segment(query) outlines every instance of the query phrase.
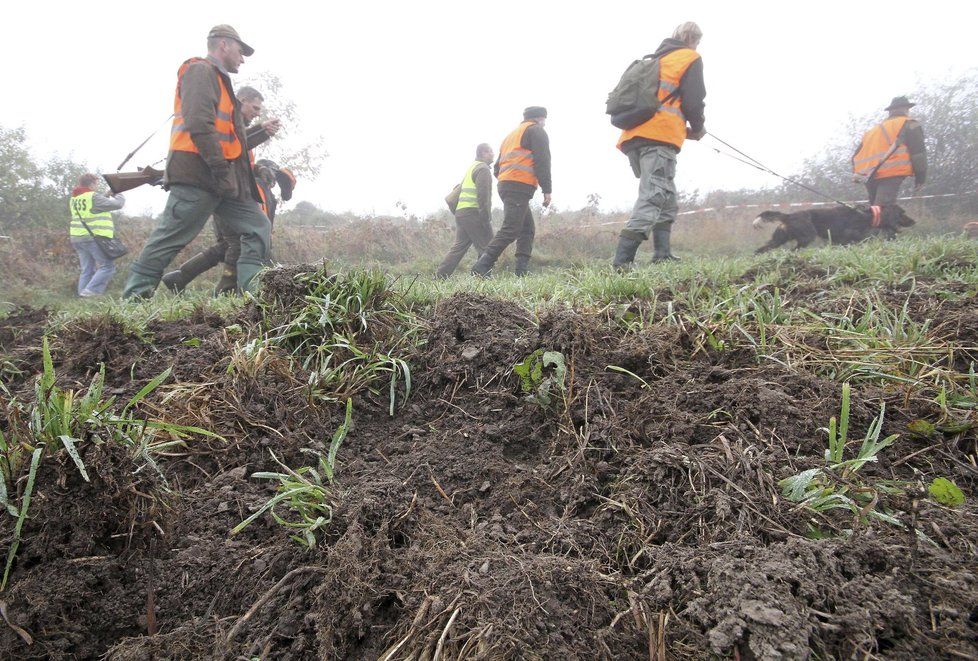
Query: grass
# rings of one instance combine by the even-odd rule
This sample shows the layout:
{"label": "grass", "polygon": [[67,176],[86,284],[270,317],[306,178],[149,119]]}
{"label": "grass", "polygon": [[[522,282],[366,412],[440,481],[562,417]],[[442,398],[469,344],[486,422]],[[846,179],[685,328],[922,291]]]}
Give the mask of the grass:
{"label": "grass", "polygon": [[[119,411],[114,396],[106,397],[104,391],[104,364],[94,377],[85,392],[58,387],[47,336],[42,339],[42,357],[43,371],[36,381],[33,401],[27,404],[10,399],[5,406],[9,433],[0,433],[0,506],[17,519],[13,541],[9,550],[0,590],[4,589],[19,546],[21,531],[27,515],[40,462],[47,457],[63,451],[69,456],[84,482],[92,480],[82,457],[83,446],[93,444],[116,443],[130,450],[135,473],[149,466],[166,482],[156,460],[158,455],[184,443],[192,435],[216,437],[213,433],[197,427],[172,424],[157,420],[136,418],[133,413],[137,405],[170,377],[170,369],[166,370],[145,385]],[[30,457],[26,483],[18,506],[13,505],[12,496],[22,475],[26,458]]]}
{"label": "grass", "polygon": [[[305,452],[317,456],[316,466],[307,466],[294,470],[280,461],[274,453],[270,451],[272,458],[283,470],[271,472],[267,471],[253,473],[252,478],[278,481],[275,494],[257,510],[231,530],[231,534],[238,534],[266,512],[270,512],[276,522],[294,532],[290,537],[305,548],[314,548],[317,544],[317,534],[331,522],[333,512],[331,487],[333,483],[338,452],[351,427],[352,400],[347,399],[344,421],[334,433],[326,455],[306,448]],[[276,510],[280,505],[289,508],[288,516],[281,516]]]}

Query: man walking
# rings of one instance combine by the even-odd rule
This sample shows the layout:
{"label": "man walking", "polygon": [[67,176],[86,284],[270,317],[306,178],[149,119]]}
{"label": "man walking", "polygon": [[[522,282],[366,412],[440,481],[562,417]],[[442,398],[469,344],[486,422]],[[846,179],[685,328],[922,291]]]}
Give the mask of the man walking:
{"label": "man walking", "polygon": [[519,276],[526,275],[533,245],[535,226],[529,203],[539,185],[543,193],[543,207],[550,207],[552,189],[549,138],[544,128],[547,116],[547,108],[532,106],[524,110],[522,123],[505,138],[493,170],[498,180],[498,192],[504,204],[504,222],[472,269],[472,273],[483,277],[487,276],[502,252],[511,243],[516,242],[516,261],[514,273]]}
{"label": "man walking", "polygon": [[492,238],[491,216],[492,194],[492,174],[488,165],[493,162],[494,154],[490,145],[484,143],[477,146],[475,162],[468,168],[462,182],[457,206],[454,212],[456,225],[456,240],[436,272],[436,276],[440,279],[450,277],[471,245],[481,257]]}
{"label": "man walking", "polygon": [[169,196],[161,219],[138,257],[132,264],[124,293],[125,297],[148,297],[152,295],[166,267],[175,255],[196,237],[212,213],[219,215],[240,238],[241,254],[237,264],[238,284],[242,290],[249,290],[253,279],[266,261],[270,242],[270,223],[259,207],[260,196],[249,158],[240,103],[234,95],[229,73],[236,73],[246,57],[255,53],[229,24],[213,27],[207,38],[208,58],[190,58],[179,68],[174,105],[174,118],[164,180]]}
{"label": "man walking", "polygon": [[77,287],[78,296],[85,298],[102,296],[116,268],[114,260],[105,255],[97,243],[95,236],[114,238],[114,223],[110,212],[124,208],[125,200],[122,194],[107,196],[96,191],[99,179],[95,174],[86,173],[79,177],[77,185],[72,191],[69,204],[70,222],[70,241],[79,258],[81,271]]}
{"label": "man walking", "polygon": [[628,156],[633,172],[640,180],[638,198],[626,227],[621,231],[613,265],[619,271],[629,270],[633,262],[638,248],[651,234],[654,249],[653,262],[676,260],[670,249],[671,228],[678,211],[675,182],[676,161],[685,139],[700,140],[705,134],[704,100],[706,95],[702,60],[696,50],[703,33],[695,22],[686,22],[676,28],[672,37],[664,40],[653,56],[659,59],[660,73],[658,96],[661,104],[657,112],[648,120],[634,128],[623,131],[617,143],[618,148]]}
{"label": "man walking", "polygon": [[[166,273],[162,278],[163,284],[173,292],[182,292],[195,278],[233,256],[233,258],[222,277],[222,285],[218,287],[217,294],[225,290],[233,291],[237,289],[237,277],[236,262],[240,254],[240,237],[230,229],[228,223],[218,212],[214,214],[215,244],[191,257],[176,270]],[[245,86],[236,91],[241,114],[247,128],[246,143],[251,163],[254,167],[254,148],[264,143],[277,133],[281,126],[280,119],[270,119],[252,128],[251,123],[259,117],[263,109],[264,98],[258,90],[249,86]],[[256,172],[256,181],[260,195],[260,207],[272,223],[273,218],[269,211],[267,201],[270,190],[266,191]],[[230,244],[236,244],[233,250],[229,250]],[[229,284],[225,281],[229,278],[235,279]]]}
{"label": "man walking", "polygon": [[886,109],[889,113],[888,118],[865,133],[852,158],[854,177],[857,183],[864,183],[867,189],[870,205],[881,205],[896,204],[900,187],[907,176],[914,175],[916,191],[925,183],[927,171],[926,150],[922,127],[916,120],[909,118],[909,109],[915,105],[905,96],[894,97]]}

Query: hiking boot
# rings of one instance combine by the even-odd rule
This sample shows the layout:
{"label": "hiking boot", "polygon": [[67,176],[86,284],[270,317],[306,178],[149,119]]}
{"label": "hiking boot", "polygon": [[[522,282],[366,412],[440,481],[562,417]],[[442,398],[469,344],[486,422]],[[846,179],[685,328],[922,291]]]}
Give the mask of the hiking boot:
{"label": "hiking boot", "polygon": [[680,261],[680,259],[672,254],[670,248],[671,229],[654,229],[652,233],[654,252],[652,261],[656,263],[670,261]]}
{"label": "hiking boot", "polygon": [[520,255],[516,257],[516,260],[514,270],[514,274],[519,277],[523,277],[529,274],[528,265],[530,260],[529,256]]}
{"label": "hiking boot", "polygon": [[632,230],[624,229],[620,234],[613,262],[613,266],[616,271],[620,273],[624,273],[631,270],[637,250],[644,239],[639,233]]}

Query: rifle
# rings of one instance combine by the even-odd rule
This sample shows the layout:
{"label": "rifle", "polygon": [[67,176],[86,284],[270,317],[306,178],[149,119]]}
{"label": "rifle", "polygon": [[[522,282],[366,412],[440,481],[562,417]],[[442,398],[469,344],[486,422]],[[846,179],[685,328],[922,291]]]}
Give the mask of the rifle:
{"label": "rifle", "polygon": [[113,194],[118,194],[138,187],[145,184],[156,185],[161,185],[164,173],[149,166],[138,168],[136,172],[125,172],[102,175]]}

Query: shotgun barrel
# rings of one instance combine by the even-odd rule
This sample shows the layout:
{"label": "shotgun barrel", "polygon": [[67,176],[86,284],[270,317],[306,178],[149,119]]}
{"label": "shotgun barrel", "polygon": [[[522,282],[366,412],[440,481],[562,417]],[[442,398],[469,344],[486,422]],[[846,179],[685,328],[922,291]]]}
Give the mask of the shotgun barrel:
{"label": "shotgun barrel", "polygon": [[150,166],[142,167],[136,172],[127,172],[108,174],[104,174],[103,178],[107,183],[113,194],[118,194],[138,187],[145,184],[158,185],[162,184],[163,172],[155,169]]}

